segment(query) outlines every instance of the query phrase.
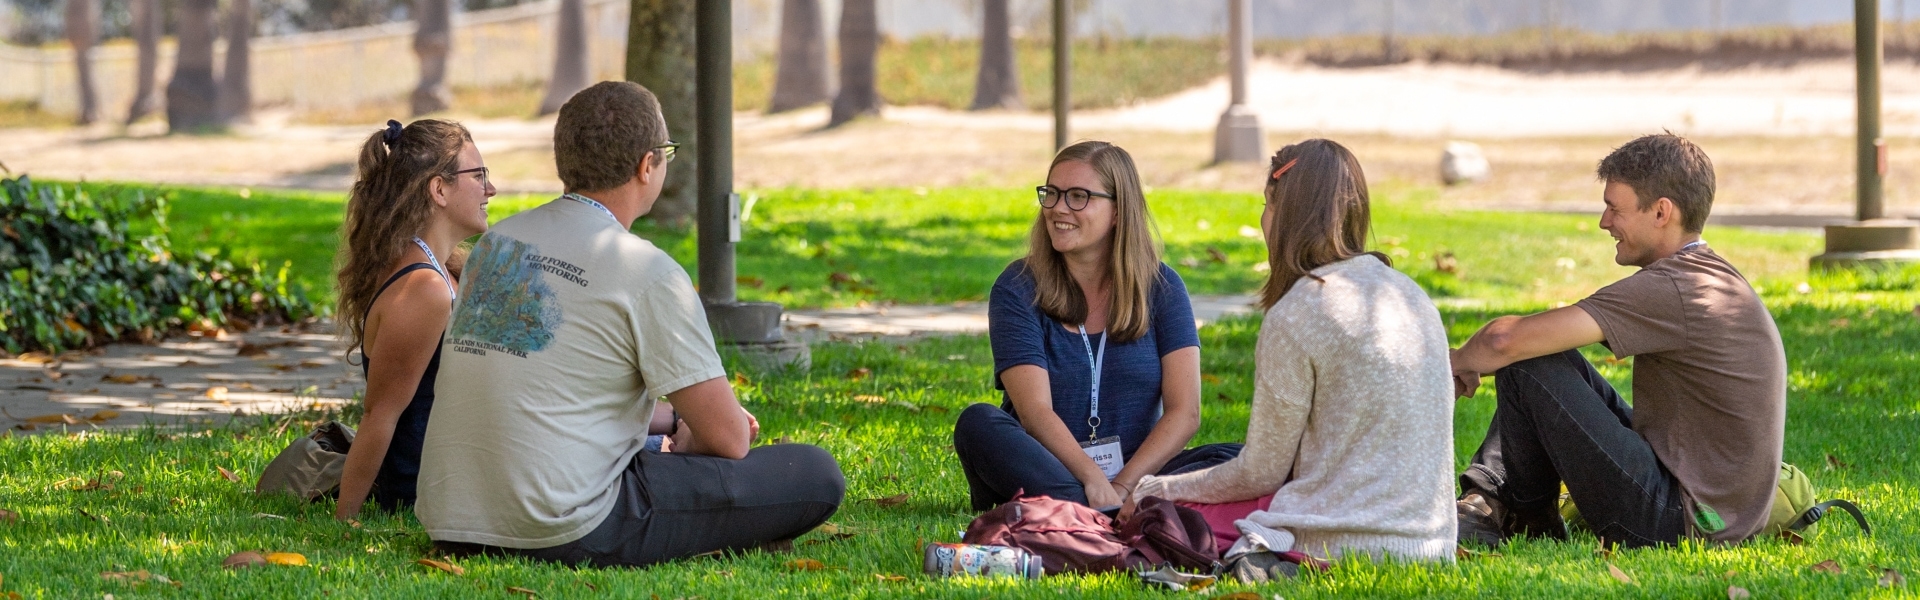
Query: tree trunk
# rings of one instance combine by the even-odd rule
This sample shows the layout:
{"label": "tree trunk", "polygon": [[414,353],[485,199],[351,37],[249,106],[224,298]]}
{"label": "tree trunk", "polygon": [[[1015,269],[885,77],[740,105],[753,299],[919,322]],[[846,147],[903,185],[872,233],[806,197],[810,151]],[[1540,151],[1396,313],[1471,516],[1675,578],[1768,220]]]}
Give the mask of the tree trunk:
{"label": "tree trunk", "polygon": [[135,38],[137,50],[136,86],[126,123],[131,124],[153,112],[160,99],[155,91],[158,56],[158,45],[163,17],[160,13],[160,0],[132,0],[131,5],[132,21],[132,33]]}
{"label": "tree trunk", "polygon": [[221,82],[220,101],[220,112],[225,123],[250,123],[252,101],[250,71],[250,41],[254,33],[252,0],[230,0],[227,33],[228,41]]}
{"label": "tree trunk", "polygon": [[879,39],[876,0],[847,0],[843,3],[839,31],[840,74],[841,86],[833,104],[828,127],[838,126],[861,116],[878,115],[882,106],[876,85],[876,56]]}
{"label": "tree trunk", "polygon": [[214,74],[213,59],[217,0],[181,0],[177,36],[178,46],[174,72],[167,87],[166,106],[170,132],[191,132],[220,126],[218,98],[219,90]]}
{"label": "tree trunk", "polygon": [[587,25],[588,11],[585,0],[561,0],[557,21],[556,54],[548,88],[539,108],[539,115],[554,114],[574,94],[588,87],[591,79]]}
{"label": "tree trunk", "polygon": [[775,85],[768,112],[776,113],[808,106],[831,99],[832,95],[823,17],[819,0],[784,0],[782,6],[778,61]]}
{"label": "tree trunk", "polygon": [[695,96],[695,0],[632,0],[631,5],[625,79],[638,83],[653,92],[660,102],[671,140],[681,144],[674,161],[669,164],[668,176],[661,194],[649,216],[659,223],[673,227],[685,227],[697,211],[697,142],[695,135],[697,108]]}
{"label": "tree trunk", "polygon": [[425,114],[447,110],[451,105],[451,95],[446,84],[447,61],[451,44],[451,0],[416,0],[414,8],[417,27],[413,48],[420,64],[420,79],[410,98],[412,115],[417,117]]}
{"label": "tree trunk", "polygon": [[77,123],[83,125],[93,124],[99,117],[98,99],[93,78],[92,51],[98,40],[98,26],[101,18],[97,0],[67,0],[64,23],[66,36],[72,47],[75,61],[79,98],[79,112]]}
{"label": "tree trunk", "polygon": [[981,55],[975,94],[970,110],[997,109],[1024,109],[1011,35],[1009,0],[985,0],[983,4],[984,12],[984,24],[981,36]]}

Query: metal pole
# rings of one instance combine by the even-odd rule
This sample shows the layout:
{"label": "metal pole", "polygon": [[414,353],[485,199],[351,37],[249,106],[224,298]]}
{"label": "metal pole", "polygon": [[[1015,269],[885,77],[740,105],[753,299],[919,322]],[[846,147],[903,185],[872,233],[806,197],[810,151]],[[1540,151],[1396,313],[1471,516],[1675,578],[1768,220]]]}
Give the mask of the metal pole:
{"label": "metal pole", "polygon": [[1882,218],[1883,214],[1883,180],[1887,167],[1886,147],[1881,135],[1881,107],[1880,68],[1882,60],[1882,48],[1880,36],[1878,0],[1855,0],[1856,16],[1855,46],[1856,50],[1858,103],[1857,108],[1857,219],[1863,221]]}
{"label": "metal pole", "polygon": [[709,0],[697,2],[695,35],[696,65],[697,191],[698,195],[697,226],[699,293],[706,304],[732,304],[736,299],[736,287],[733,214],[734,207],[732,162],[731,5],[730,0]]}
{"label": "metal pole", "polygon": [[[1252,56],[1250,25],[1251,0],[1230,0],[1229,30],[1231,82],[1231,105],[1246,105],[1248,97],[1248,71]],[[1391,25],[1390,24],[1387,36],[1391,46]]]}
{"label": "metal pole", "polygon": [[1069,125],[1072,27],[1072,20],[1070,0],[1053,0],[1053,92],[1054,138],[1056,151],[1068,145],[1070,137]]}

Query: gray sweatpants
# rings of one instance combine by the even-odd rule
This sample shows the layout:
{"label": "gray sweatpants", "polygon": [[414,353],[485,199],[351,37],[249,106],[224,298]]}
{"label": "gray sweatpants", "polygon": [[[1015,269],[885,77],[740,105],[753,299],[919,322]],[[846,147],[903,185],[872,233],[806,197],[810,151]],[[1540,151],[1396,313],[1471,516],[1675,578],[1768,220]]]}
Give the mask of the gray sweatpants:
{"label": "gray sweatpants", "polygon": [[766,542],[796,538],[826,521],[844,501],[845,479],[834,459],[822,448],[799,444],[778,444],[752,449],[744,459],[734,460],[705,456],[641,451],[633,460],[619,482],[620,494],[613,511],[598,527],[581,539],[546,549],[511,549],[460,543],[435,542],[445,552],[455,555],[480,553],[516,555],[565,564],[589,564],[596,567],[642,566],[719,550],[734,551],[751,549]]}

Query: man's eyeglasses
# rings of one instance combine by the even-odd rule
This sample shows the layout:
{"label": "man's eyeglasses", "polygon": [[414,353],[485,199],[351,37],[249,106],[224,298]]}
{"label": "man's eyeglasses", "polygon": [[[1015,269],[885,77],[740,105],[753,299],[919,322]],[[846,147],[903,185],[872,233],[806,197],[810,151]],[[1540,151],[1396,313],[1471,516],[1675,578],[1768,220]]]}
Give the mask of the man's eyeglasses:
{"label": "man's eyeglasses", "polygon": [[468,173],[477,173],[479,181],[484,185],[488,184],[489,170],[486,166],[456,171],[448,174],[448,178],[456,178],[460,175]]}
{"label": "man's eyeglasses", "polygon": [[1044,208],[1054,208],[1058,203],[1063,195],[1066,199],[1069,210],[1077,211],[1084,210],[1093,197],[1115,199],[1113,195],[1077,187],[1064,189],[1057,188],[1050,185],[1042,185],[1035,188],[1039,204]]}
{"label": "man's eyeglasses", "polygon": [[677,148],[682,144],[669,141],[667,143],[653,148],[653,150],[659,151],[661,156],[661,160],[660,164],[664,165],[670,163],[675,157]]}

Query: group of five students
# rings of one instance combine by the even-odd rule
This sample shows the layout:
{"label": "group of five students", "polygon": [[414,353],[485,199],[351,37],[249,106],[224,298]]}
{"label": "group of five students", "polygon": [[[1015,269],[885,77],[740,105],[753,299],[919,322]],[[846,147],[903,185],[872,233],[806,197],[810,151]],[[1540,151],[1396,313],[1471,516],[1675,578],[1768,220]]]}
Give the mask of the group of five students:
{"label": "group of five students", "polygon": [[[1735,543],[1758,532],[1770,508],[1784,429],[1785,357],[1771,317],[1740,273],[1699,240],[1715,188],[1709,159],[1690,141],[1666,133],[1635,139],[1602,160],[1603,228],[1618,240],[1616,261],[1642,270],[1565,309],[1495,320],[1455,350],[1433,302],[1383,254],[1369,251],[1370,200],[1360,161],[1340,143],[1314,138],[1281,148],[1266,171],[1261,227],[1269,259],[1245,443],[1187,447],[1201,424],[1201,346],[1182,279],[1161,261],[1139,175],[1127,151],[1100,141],[1079,142],[1058,152],[1035,196],[1038,206],[1026,256],[1007,266],[990,291],[989,327],[1000,406],[972,405],[957,417],[953,444],[976,511],[1039,493],[1129,515],[1140,497],[1158,496],[1201,511],[1223,547],[1452,561],[1458,540],[1496,545],[1513,535],[1566,537],[1557,504],[1562,483],[1603,541],[1631,546],[1672,544],[1688,536]],[[627,230],[658,199],[674,149],[655,96],[634,83],[603,82],[572,97],[555,122],[555,161],[567,194],[488,228],[485,207],[494,189],[467,130],[449,121],[394,122],[365,143],[348,209],[339,280],[341,321],[367,372],[366,412],[341,485],[336,518],[353,518],[369,498],[387,509],[411,505],[430,536],[445,552],[517,555],[571,564],[636,565],[793,539],[826,521],[844,500],[845,481],[833,457],[817,447],[789,443],[752,447],[759,425],[733,395],[691,280],[670,256]],[[1473,395],[1484,375],[1494,376],[1498,404],[1487,435],[1455,489],[1453,398]],[[1636,361],[1631,408],[1575,349],[1595,342]],[[460,240],[483,233],[456,278],[443,262]]]}

